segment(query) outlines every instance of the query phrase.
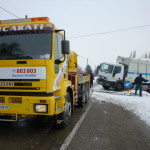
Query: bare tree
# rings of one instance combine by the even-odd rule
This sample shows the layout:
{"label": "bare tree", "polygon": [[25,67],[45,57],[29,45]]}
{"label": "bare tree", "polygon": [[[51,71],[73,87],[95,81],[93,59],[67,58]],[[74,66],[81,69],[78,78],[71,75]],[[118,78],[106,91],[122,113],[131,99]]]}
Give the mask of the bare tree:
{"label": "bare tree", "polygon": [[145,58],[148,58],[148,55],[146,51],[145,54]]}
{"label": "bare tree", "polygon": [[99,65],[95,68],[94,73],[94,75],[98,76],[98,73],[100,69],[100,65]]}
{"label": "bare tree", "polygon": [[134,50],[133,54],[133,58],[136,58],[136,50]]}
{"label": "bare tree", "polygon": [[130,58],[132,58],[132,51],[130,54]]}

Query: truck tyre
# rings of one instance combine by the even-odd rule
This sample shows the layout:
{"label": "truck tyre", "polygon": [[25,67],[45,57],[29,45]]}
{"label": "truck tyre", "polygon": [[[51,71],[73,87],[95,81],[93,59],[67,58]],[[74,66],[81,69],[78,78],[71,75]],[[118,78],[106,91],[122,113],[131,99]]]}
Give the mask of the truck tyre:
{"label": "truck tyre", "polygon": [[87,103],[89,99],[89,86],[90,85],[86,84],[85,89],[85,103]]}
{"label": "truck tyre", "polygon": [[64,112],[62,112],[62,113],[58,115],[58,119],[62,121],[57,125],[61,128],[65,128],[68,124],[70,120],[71,116],[71,110],[72,112],[71,100],[70,95],[67,91],[66,97],[66,101],[65,105]]}
{"label": "truck tyre", "polygon": [[85,104],[87,99],[86,88],[86,86],[82,85],[84,86],[80,87],[80,91],[81,97],[78,98],[78,106],[80,107],[84,107]]}
{"label": "truck tyre", "polygon": [[90,96],[88,95],[90,94],[89,91],[88,87],[87,86],[86,95],[86,104],[88,101]]}
{"label": "truck tyre", "polygon": [[115,90],[118,91],[122,91],[124,89],[124,85],[121,83],[117,83],[115,86]]}
{"label": "truck tyre", "polygon": [[103,85],[102,85],[105,90],[108,90],[110,87]]}
{"label": "truck tyre", "polygon": [[84,107],[84,106],[86,102],[86,93],[84,91],[82,94],[82,97],[78,99],[78,106],[80,107]]}

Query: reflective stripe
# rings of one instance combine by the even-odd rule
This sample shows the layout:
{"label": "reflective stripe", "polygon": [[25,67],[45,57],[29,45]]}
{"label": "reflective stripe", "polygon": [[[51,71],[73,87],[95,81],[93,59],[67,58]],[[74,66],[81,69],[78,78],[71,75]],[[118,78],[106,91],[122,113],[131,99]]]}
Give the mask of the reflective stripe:
{"label": "reflective stripe", "polygon": [[138,75],[142,74],[143,75],[150,75],[150,73],[140,73],[132,72],[128,72],[128,74],[133,74]]}
{"label": "reflective stripe", "polygon": [[74,101],[77,101],[78,99],[78,91],[76,91],[78,90],[74,91]]}

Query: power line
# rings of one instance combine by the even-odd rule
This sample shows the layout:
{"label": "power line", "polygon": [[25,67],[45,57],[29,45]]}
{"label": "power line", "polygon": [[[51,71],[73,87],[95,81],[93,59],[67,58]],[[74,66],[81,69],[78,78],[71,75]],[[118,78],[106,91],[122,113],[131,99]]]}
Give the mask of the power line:
{"label": "power line", "polygon": [[0,6],[1,9],[5,11],[19,19],[19,17],[7,10]]}
{"label": "power line", "polygon": [[150,25],[142,25],[144,26],[139,26],[127,28],[115,30],[109,31],[99,33],[84,35],[78,36],[67,38],[69,39],[76,38],[80,38],[85,37],[98,35],[107,34],[118,32],[127,31],[127,30],[131,30],[139,28],[149,27]]}

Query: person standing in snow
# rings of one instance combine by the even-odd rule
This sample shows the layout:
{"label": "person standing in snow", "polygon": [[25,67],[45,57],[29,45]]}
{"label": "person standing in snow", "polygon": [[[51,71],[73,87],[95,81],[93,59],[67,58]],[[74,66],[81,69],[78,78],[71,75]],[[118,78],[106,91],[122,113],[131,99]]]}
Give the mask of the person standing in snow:
{"label": "person standing in snow", "polygon": [[142,84],[143,80],[145,82],[149,81],[145,79],[141,76],[143,75],[141,74],[137,77],[136,77],[134,81],[135,85],[135,95],[137,95],[137,91],[139,90],[139,93],[142,98]]}

